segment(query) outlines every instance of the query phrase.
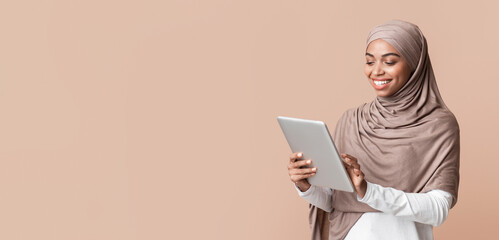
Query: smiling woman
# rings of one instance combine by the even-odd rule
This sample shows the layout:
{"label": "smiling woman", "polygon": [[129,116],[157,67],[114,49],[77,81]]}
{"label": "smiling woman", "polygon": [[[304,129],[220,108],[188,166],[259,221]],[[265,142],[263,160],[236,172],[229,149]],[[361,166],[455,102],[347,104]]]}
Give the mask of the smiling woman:
{"label": "smiling woman", "polygon": [[446,219],[450,210],[457,202],[459,179],[459,159],[460,155],[459,127],[453,114],[446,106],[440,96],[429,57],[426,39],[416,25],[398,20],[393,20],[376,27],[370,32],[367,43],[365,73],[377,96],[373,101],[346,111],[338,122],[333,137],[345,163],[345,167],[355,188],[355,192],[351,193],[310,185],[306,179],[320,170],[316,168],[301,168],[312,163],[313,159],[299,160],[303,153],[292,153],[288,167],[290,178],[295,184],[299,195],[310,203],[310,224],[312,228],[312,239],[316,240],[323,239],[433,239],[433,227],[442,224]]}
{"label": "smiling woman", "polygon": [[368,46],[366,52],[366,63],[364,71],[370,82],[376,91],[377,95],[381,97],[385,97],[393,95],[396,92],[408,81],[411,71],[409,66],[406,61],[394,47],[382,39],[378,39],[371,42]]}

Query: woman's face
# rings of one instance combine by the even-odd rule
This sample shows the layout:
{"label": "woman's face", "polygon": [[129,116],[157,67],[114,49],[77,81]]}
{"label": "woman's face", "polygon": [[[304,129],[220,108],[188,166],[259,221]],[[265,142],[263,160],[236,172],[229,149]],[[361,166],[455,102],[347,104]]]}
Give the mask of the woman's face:
{"label": "woman's face", "polygon": [[371,42],[368,46],[366,52],[366,62],[364,71],[370,83],[375,90],[377,95],[381,97],[387,97],[392,95],[398,91],[408,80],[411,74],[410,68],[406,61],[398,51],[394,47],[384,40],[378,39]]}

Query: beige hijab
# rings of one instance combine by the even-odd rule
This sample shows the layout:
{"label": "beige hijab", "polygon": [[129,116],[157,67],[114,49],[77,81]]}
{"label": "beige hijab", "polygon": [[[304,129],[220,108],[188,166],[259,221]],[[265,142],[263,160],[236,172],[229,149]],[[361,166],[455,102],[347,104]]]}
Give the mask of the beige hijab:
{"label": "beige hijab", "polygon": [[[413,72],[409,80],[400,90],[390,97],[378,97],[373,101],[347,111],[340,119],[335,130],[334,140],[340,153],[347,153],[357,158],[367,181],[411,193],[424,193],[434,189],[447,190],[453,197],[452,208],[457,202],[459,178],[459,128],[456,119],[444,103],[439,93],[428,53],[426,40],[419,28],[413,24],[398,20],[393,20],[372,29],[367,40],[367,45],[374,40],[383,39],[397,49],[407,61]],[[309,218],[312,232],[312,239],[344,239],[350,229],[364,212],[378,211],[356,200],[356,193],[333,191],[333,211],[329,214],[310,204]]]}

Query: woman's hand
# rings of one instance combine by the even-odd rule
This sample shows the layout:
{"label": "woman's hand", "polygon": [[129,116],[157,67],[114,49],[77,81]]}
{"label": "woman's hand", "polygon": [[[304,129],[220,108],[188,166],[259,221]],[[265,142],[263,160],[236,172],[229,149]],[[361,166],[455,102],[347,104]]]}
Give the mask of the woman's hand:
{"label": "woman's hand", "polygon": [[297,187],[303,192],[307,191],[311,187],[307,179],[309,177],[315,175],[317,168],[299,168],[310,165],[312,162],[310,159],[306,160],[297,160],[304,155],[301,153],[292,153],[290,156],[290,160],[288,166],[288,171],[291,181],[294,182]]}
{"label": "woman's hand", "polygon": [[341,154],[341,156],[344,160],[344,165],[349,175],[357,193],[361,198],[363,198],[366,192],[367,188],[367,183],[364,178],[364,173],[360,170],[360,166],[356,158],[347,154]]}

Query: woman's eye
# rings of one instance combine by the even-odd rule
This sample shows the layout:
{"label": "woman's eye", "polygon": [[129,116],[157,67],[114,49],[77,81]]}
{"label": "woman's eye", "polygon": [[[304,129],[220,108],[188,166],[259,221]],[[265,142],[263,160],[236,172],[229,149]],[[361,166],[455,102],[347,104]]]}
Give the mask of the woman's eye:
{"label": "woman's eye", "polygon": [[375,62],[368,62],[370,61],[366,62],[367,65],[371,65]]}
{"label": "woman's eye", "polygon": [[385,64],[389,65],[393,65],[397,62],[385,62]]}

